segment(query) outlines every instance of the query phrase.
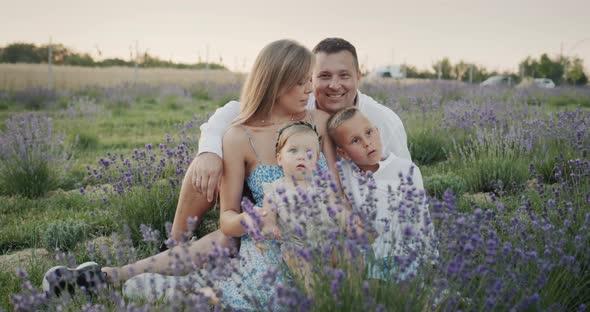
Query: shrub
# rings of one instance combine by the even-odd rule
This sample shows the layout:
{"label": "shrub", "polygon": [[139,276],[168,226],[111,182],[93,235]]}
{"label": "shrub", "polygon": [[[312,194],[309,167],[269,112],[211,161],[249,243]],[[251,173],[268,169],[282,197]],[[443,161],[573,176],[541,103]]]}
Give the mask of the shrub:
{"label": "shrub", "polygon": [[75,143],[76,141],[76,147],[80,150],[92,150],[96,149],[99,145],[99,140],[97,135],[93,133],[82,131],[83,132],[79,132],[76,136]]}
{"label": "shrub", "polygon": [[58,249],[64,251],[73,249],[77,243],[84,241],[89,237],[90,226],[84,222],[72,220],[68,220],[64,221],[59,221],[48,224],[42,235],[42,241],[45,248],[50,251]]}
{"label": "shrub", "polygon": [[134,242],[141,242],[143,237],[141,229],[144,224],[149,226],[160,233],[166,233],[166,224],[173,220],[176,209],[176,205],[178,200],[179,190],[175,185],[169,185],[165,179],[163,183],[159,183],[154,185],[149,189],[142,187],[136,187],[129,191],[123,196],[110,197],[109,206],[120,208],[114,214],[118,216],[116,229],[119,233],[123,232],[125,226],[128,226],[132,238]]}
{"label": "shrub", "polygon": [[5,132],[0,132],[0,154],[3,160],[0,166],[0,184],[2,188],[2,193],[10,195],[21,195],[32,198],[44,195],[47,191],[60,186],[70,167],[69,147],[65,145],[63,133],[56,133],[53,128],[52,120],[47,117],[38,116],[34,114],[26,114],[22,115],[16,115],[6,120],[7,128]]}
{"label": "shrub", "polygon": [[88,177],[103,185],[93,189],[102,193],[102,199],[107,209],[112,210],[111,207],[120,208],[113,213],[120,218],[116,228],[122,229],[125,225],[129,226],[131,236],[135,241],[139,241],[141,237],[140,224],[146,224],[165,234],[165,223],[173,220],[181,182],[185,172],[196,152],[192,143],[196,140],[189,135],[194,134],[193,128],[200,123],[200,119],[193,122],[187,122],[180,130],[178,139],[168,135],[165,143],[159,144],[156,149],[152,144],[147,144],[144,149],[135,149],[130,157],[108,153],[107,157],[99,160],[97,168],[88,168]]}
{"label": "shrub", "polygon": [[459,196],[467,190],[467,187],[464,179],[454,174],[449,173],[447,174],[439,174],[431,176],[424,177],[424,186],[426,191],[429,195],[441,199],[445,191],[450,189],[453,193]]}
{"label": "shrub", "polygon": [[468,190],[472,192],[490,192],[501,193],[505,191],[511,192],[516,191],[526,180],[529,176],[528,165],[524,162],[513,159],[497,157],[483,157],[475,160],[466,162],[460,173],[467,185]]}
{"label": "shrub", "polygon": [[426,131],[422,131],[415,134],[411,134],[408,139],[408,143],[411,155],[414,162],[419,165],[430,165],[447,159],[448,144],[442,133],[434,133]]}
{"label": "shrub", "polygon": [[23,105],[26,109],[31,110],[38,110],[47,108],[55,104],[59,97],[56,91],[52,89],[40,88],[29,88],[23,90],[17,91],[13,94],[12,98],[15,103]]}

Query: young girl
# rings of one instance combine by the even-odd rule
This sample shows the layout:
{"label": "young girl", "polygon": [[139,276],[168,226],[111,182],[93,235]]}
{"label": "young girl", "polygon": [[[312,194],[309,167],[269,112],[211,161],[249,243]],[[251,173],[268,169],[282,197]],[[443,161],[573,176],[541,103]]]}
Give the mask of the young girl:
{"label": "young girl", "polygon": [[263,209],[262,234],[280,239],[283,259],[293,274],[304,281],[306,289],[310,290],[311,256],[308,252],[300,252],[312,249],[319,250],[329,241],[327,233],[338,225],[343,226],[348,215],[348,211],[343,202],[337,200],[343,196],[337,196],[334,190],[329,187],[326,179],[318,176],[315,171],[320,153],[320,137],[313,126],[305,122],[298,122],[280,129],[276,145],[276,152],[277,162],[284,172],[284,177],[263,185],[265,195]]}

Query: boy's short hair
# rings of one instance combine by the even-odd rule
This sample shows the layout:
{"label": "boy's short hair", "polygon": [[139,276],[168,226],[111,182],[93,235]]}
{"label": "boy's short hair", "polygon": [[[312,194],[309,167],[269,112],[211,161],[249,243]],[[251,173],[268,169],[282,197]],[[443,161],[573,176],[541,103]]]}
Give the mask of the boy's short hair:
{"label": "boy's short hair", "polygon": [[312,51],[314,54],[323,53],[329,54],[338,53],[342,51],[347,51],[351,53],[353,57],[354,64],[356,68],[356,70],[360,72],[360,68],[359,64],[356,50],[354,46],[349,42],[341,38],[326,38],[321,41],[314,47]]}
{"label": "boy's short hair", "polygon": [[336,144],[335,134],[335,130],[342,125],[345,121],[349,120],[355,116],[356,114],[361,112],[355,107],[349,107],[342,109],[337,112],[330,117],[327,122],[327,130],[328,134],[334,143]]}

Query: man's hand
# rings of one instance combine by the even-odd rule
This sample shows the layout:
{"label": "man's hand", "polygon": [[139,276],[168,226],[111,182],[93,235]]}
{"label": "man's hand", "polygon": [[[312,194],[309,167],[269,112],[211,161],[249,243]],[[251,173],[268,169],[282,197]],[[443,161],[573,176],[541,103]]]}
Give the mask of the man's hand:
{"label": "man's hand", "polygon": [[195,189],[199,192],[207,195],[207,199],[209,202],[213,201],[215,195],[218,191],[221,180],[221,176],[223,171],[223,163],[221,158],[217,154],[206,152],[197,156],[195,166],[193,169],[191,182]]}

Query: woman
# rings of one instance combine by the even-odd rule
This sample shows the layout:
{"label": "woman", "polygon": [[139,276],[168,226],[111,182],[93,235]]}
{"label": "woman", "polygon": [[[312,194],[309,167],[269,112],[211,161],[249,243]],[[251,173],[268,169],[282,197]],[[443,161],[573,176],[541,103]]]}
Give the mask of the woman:
{"label": "woman", "polygon": [[[233,237],[242,237],[240,251],[242,273],[241,288],[231,279],[219,286],[223,293],[222,301],[237,309],[255,310],[254,306],[248,304],[244,298],[248,297],[252,298],[263,306],[269,301],[274,287],[261,287],[263,276],[269,269],[280,264],[280,250],[275,242],[267,242],[268,249],[262,254],[254,242],[246,233],[243,223],[252,225],[252,221],[246,213],[240,209],[244,180],[252,192],[257,207],[262,207],[263,191],[262,184],[271,182],[283,176],[283,171],[277,164],[275,148],[279,129],[289,123],[300,121],[306,121],[316,124],[322,138],[327,138],[326,129],[327,114],[320,111],[308,111],[306,107],[309,95],[312,91],[311,80],[311,72],[313,56],[309,50],[293,41],[281,40],[270,44],[260,53],[244,86],[241,98],[242,111],[223,137],[223,173],[220,197],[220,228],[225,235]],[[333,146],[328,139],[323,141],[322,148],[325,158],[321,161],[326,167],[326,159],[334,173],[335,154]]]}
{"label": "woman", "polygon": [[[283,172],[276,163],[275,145],[279,129],[289,123],[299,121],[305,121],[315,124],[322,139],[323,156],[320,162],[325,168],[326,164],[336,177],[334,148],[326,132],[327,113],[315,110],[308,111],[306,107],[309,95],[312,91],[311,74],[313,55],[310,51],[296,42],[289,40],[279,40],[269,44],[260,52],[244,85],[241,96],[241,112],[223,137],[223,174],[220,192],[220,229],[208,237],[242,237],[240,254],[242,283],[229,280],[218,285],[223,292],[221,300],[236,309],[255,310],[256,308],[248,303],[247,296],[265,306],[272,295],[273,286],[264,291],[262,279],[267,270],[279,264],[280,253],[275,242],[267,242],[268,250],[261,252],[247,235],[243,223],[253,226],[253,221],[246,213],[241,211],[241,201],[245,180],[253,194],[257,207],[262,207],[262,182],[271,182],[283,176]],[[147,272],[171,274],[175,259],[166,253],[162,253],[120,268],[101,268],[109,279],[123,281],[139,273]],[[206,248],[210,248],[209,242],[198,241],[191,244],[187,250],[176,246],[170,252],[179,254],[178,258],[191,257],[196,263],[196,254]],[[126,289],[133,293],[133,284],[145,278],[145,274],[127,282]]]}

